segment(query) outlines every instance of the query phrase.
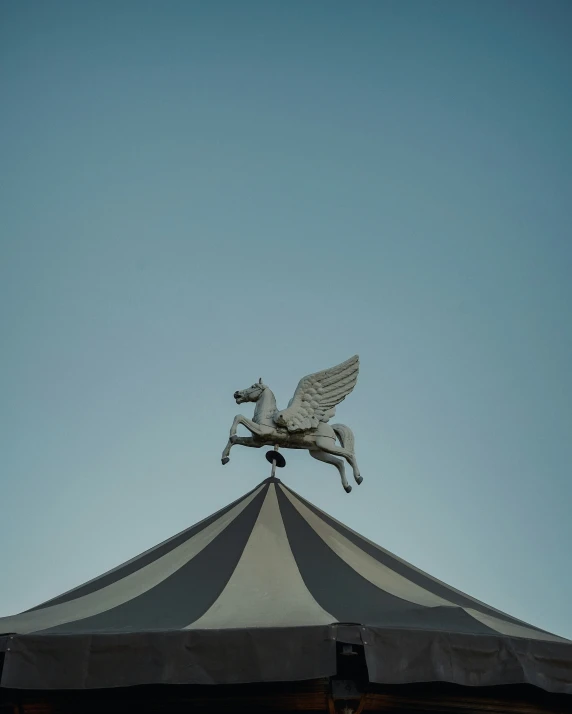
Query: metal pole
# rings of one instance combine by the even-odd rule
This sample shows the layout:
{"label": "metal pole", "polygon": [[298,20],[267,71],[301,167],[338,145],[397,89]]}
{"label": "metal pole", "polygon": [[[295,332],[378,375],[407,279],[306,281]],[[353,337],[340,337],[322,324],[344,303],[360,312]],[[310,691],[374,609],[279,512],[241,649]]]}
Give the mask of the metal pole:
{"label": "metal pole", "polygon": [[[271,478],[273,478],[275,477],[276,469],[276,459],[274,458],[272,462]],[[277,453],[279,449],[279,446],[275,444],[274,449]]]}

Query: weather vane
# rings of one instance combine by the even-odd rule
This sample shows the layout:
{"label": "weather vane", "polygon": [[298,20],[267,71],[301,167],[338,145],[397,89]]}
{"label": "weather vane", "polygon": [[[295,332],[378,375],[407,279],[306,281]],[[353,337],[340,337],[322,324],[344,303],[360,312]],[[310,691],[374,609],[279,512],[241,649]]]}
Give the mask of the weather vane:
{"label": "weather vane", "polygon": [[[342,424],[327,424],[335,414],[335,408],[354,390],[359,370],[359,356],[355,356],[332,368],[309,375],[300,380],[295,392],[286,409],[278,411],[274,394],[262,380],[248,388],[234,393],[235,403],[256,402],[253,420],[238,414],[234,419],[228,442],[222,454],[222,465],[229,463],[231,446],[239,445],[257,448],[268,445],[274,446],[274,450],[267,453],[265,458],[272,463],[272,477],[277,467],[284,467],[286,463],[278,448],[305,449],[316,459],[335,466],[339,471],[343,487],[348,494],[352,489],[346,478],[344,459],[352,466],[354,479],[358,485],[362,482],[354,452],[354,435],[350,428]],[[237,435],[237,427],[243,424],[253,436],[243,437]]]}

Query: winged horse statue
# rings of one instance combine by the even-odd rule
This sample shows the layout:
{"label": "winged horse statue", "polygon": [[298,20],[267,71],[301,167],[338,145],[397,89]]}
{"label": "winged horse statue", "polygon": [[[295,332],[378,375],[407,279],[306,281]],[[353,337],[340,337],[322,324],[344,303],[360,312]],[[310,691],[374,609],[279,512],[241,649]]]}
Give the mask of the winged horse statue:
{"label": "winged horse statue", "polygon": [[[309,375],[301,379],[286,409],[278,411],[274,394],[261,379],[250,387],[233,393],[237,404],[252,402],[256,403],[253,420],[238,414],[234,419],[228,442],[222,454],[222,465],[230,461],[230,451],[233,445],[239,445],[257,448],[267,445],[281,446],[285,448],[305,449],[316,459],[335,466],[339,472],[344,490],[349,493],[352,489],[345,476],[344,458],[350,465],[357,485],[362,482],[354,451],[354,435],[350,428],[342,424],[327,424],[334,415],[336,406],[350,394],[355,386],[359,370],[359,356],[355,356],[332,368]],[[252,433],[250,437],[237,436],[237,429],[241,424]]]}

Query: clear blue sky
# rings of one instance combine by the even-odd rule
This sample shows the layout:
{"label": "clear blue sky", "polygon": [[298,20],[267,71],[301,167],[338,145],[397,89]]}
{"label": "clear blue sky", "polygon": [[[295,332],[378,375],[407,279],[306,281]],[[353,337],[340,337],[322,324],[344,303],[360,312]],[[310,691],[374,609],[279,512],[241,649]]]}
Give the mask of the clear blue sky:
{"label": "clear blue sky", "polygon": [[284,407],[301,377],[360,353],[362,366],[357,389],[338,410],[337,419],[354,429],[364,484],[346,496],[332,467],[290,452],[284,482],[337,518],[438,578],[535,625],[572,638],[572,138],[572,4],[553,0],[399,0],[124,1],[1,1],[0,6],[1,112],[0,417],[2,581],[0,615],[12,614],[53,596],[139,553],[241,495],[269,474],[263,451],[236,448],[228,467],[219,458],[237,408],[231,394],[262,376]]}

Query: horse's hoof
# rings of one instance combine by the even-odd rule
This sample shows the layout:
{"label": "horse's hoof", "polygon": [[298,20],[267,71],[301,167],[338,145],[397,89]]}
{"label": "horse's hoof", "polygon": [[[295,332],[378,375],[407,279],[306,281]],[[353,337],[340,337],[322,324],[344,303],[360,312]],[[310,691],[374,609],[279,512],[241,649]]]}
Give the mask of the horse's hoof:
{"label": "horse's hoof", "polygon": [[224,457],[221,459],[222,465],[226,465],[229,462],[230,458],[228,457]]}
{"label": "horse's hoof", "polygon": [[363,479],[363,477],[359,476],[358,475],[355,479],[356,482],[359,486],[362,483]]}
{"label": "horse's hoof", "polygon": [[350,493],[352,490],[352,486],[350,485],[346,486],[344,486],[345,491],[348,493]]}

